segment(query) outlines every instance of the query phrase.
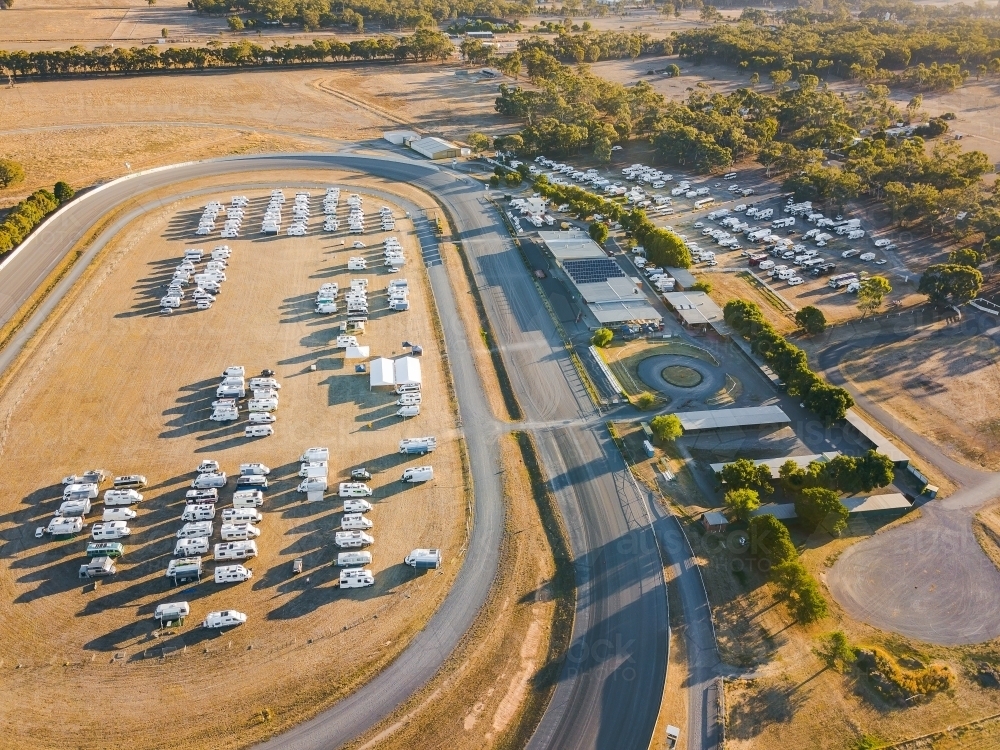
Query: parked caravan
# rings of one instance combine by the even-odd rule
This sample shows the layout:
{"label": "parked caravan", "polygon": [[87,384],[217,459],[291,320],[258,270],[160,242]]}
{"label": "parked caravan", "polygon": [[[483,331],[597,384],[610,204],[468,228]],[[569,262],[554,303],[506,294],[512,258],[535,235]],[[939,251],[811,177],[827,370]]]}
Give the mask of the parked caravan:
{"label": "parked caravan", "polygon": [[196,504],[192,505],[187,505],[182,513],[181,521],[190,522],[210,520],[214,519],[216,514],[216,509],[214,504]]}
{"label": "parked caravan", "polygon": [[358,343],[357,337],[348,335],[338,335],[335,344],[335,348],[357,347]]}
{"label": "parked caravan", "polygon": [[209,553],[210,542],[208,537],[198,537],[196,538],[182,538],[177,541],[174,548],[173,555],[177,557],[187,557]]}
{"label": "parked caravan", "polygon": [[395,393],[398,395],[406,393],[415,392],[421,391],[421,383],[407,383],[398,385],[395,389]]}
{"label": "parked caravan", "polygon": [[244,488],[251,488],[266,489],[268,486],[267,476],[260,474],[249,474],[239,476],[236,481],[237,487]]}
{"label": "parked caravan", "polygon": [[63,500],[80,499],[96,499],[99,494],[98,484],[94,483],[78,483],[65,486],[63,496]]}
{"label": "parked caravan", "polygon": [[344,482],[339,484],[339,497],[365,497],[373,495],[372,489],[366,484],[361,482]]}
{"label": "parked caravan", "polygon": [[156,607],[154,611],[154,619],[161,621],[175,621],[190,615],[190,607],[188,602],[174,602],[161,604]]}
{"label": "parked caravan", "polygon": [[419,549],[414,549],[404,560],[405,564],[418,569],[435,569],[441,566],[442,558],[440,549],[430,549],[423,548]]}
{"label": "parked caravan", "polygon": [[194,479],[191,486],[195,489],[202,489],[221,488],[227,485],[227,477],[224,471],[218,473],[202,474]]}
{"label": "parked caravan", "polygon": [[372,554],[367,551],[356,551],[352,552],[344,552],[338,553],[337,560],[337,565],[341,567],[354,566],[363,566],[371,564],[372,560]]}
{"label": "parked caravan", "polygon": [[402,474],[401,481],[413,483],[424,482],[433,479],[433,470],[432,466],[422,466],[406,468]]}
{"label": "parked caravan", "polygon": [[399,406],[412,405],[420,405],[422,400],[421,392],[417,392],[413,392],[401,394],[399,399],[394,403]]}
{"label": "parked caravan", "polygon": [[266,475],[270,474],[270,468],[263,464],[258,462],[246,463],[240,464],[239,470],[241,476],[252,475]]}
{"label": "parked caravan", "polygon": [[263,505],[263,493],[259,490],[239,490],[234,493],[233,500],[233,508],[255,508]]}
{"label": "parked caravan", "polygon": [[45,530],[45,532],[54,536],[69,536],[74,535],[82,531],[84,526],[83,519],[78,517],[56,517],[51,519]]}
{"label": "parked caravan", "polygon": [[213,532],[213,523],[209,521],[186,522],[176,533],[176,537],[180,539],[187,539],[203,537],[211,537]]}
{"label": "parked caravan", "polygon": [[372,508],[372,504],[366,500],[358,498],[352,498],[344,500],[344,509],[345,513],[364,513],[370,511]]}
{"label": "parked caravan", "polygon": [[214,582],[218,584],[244,582],[252,579],[253,575],[251,570],[241,565],[216,566],[214,573]]}
{"label": "parked caravan", "polygon": [[325,447],[312,447],[314,448],[309,448],[300,456],[299,461],[305,462],[312,461],[329,461],[329,449]]}
{"label": "parked caravan", "polygon": [[133,489],[125,490],[106,490],[104,496],[104,502],[105,506],[125,506],[141,502],[144,496]]}
{"label": "parked caravan", "polygon": [[223,610],[225,611],[210,612],[202,623],[202,628],[213,629],[217,629],[236,626],[244,624],[247,619],[246,614],[233,610]]}
{"label": "parked caravan", "polygon": [[224,509],[222,513],[222,519],[224,524],[231,523],[258,523],[263,520],[263,514],[253,508],[235,507]]}
{"label": "parked caravan", "polygon": [[119,521],[128,521],[135,518],[138,514],[129,508],[115,507],[113,508],[107,508],[103,511],[102,518],[102,522]]}
{"label": "parked caravan", "polygon": [[278,406],[278,400],[275,398],[268,398],[260,399],[252,398],[247,403],[248,409],[251,411],[271,412],[277,410]]}
{"label": "parked caravan", "polygon": [[259,536],[261,532],[257,527],[248,522],[242,522],[240,523],[223,523],[220,530],[221,538],[225,541],[232,541],[253,539]]}
{"label": "parked caravan", "polygon": [[374,543],[374,538],[362,531],[341,531],[335,533],[335,544],[341,548],[358,548],[370,545]]}
{"label": "parked caravan", "polygon": [[370,570],[358,568],[352,568],[341,571],[339,581],[340,588],[357,588],[370,586],[374,585],[374,577]]}
{"label": "parked caravan", "polygon": [[122,556],[125,551],[124,545],[119,542],[91,542],[87,544],[86,553],[88,557],[95,557],[104,556],[114,558]]}
{"label": "parked caravan", "polygon": [[436,437],[427,436],[429,437],[405,438],[399,442],[399,453],[410,454],[425,454],[436,449]]}
{"label": "parked caravan", "polygon": [[373,522],[369,519],[360,513],[352,513],[343,515],[341,523],[341,528],[346,531],[355,530],[367,530],[373,528]]}
{"label": "parked caravan", "polygon": [[235,541],[219,543],[214,546],[214,560],[225,560],[246,559],[257,556],[258,552],[256,542],[252,540]]}
{"label": "parked caravan", "polygon": [[328,486],[327,476],[310,477],[305,479],[297,486],[297,491],[301,493],[320,492],[327,490]]}
{"label": "parked caravan", "polygon": [[131,531],[125,521],[113,521],[111,522],[94,524],[91,531],[91,536],[95,541],[106,540],[113,540],[123,538],[131,534]]}
{"label": "parked caravan", "polygon": [[80,566],[79,570],[78,577],[87,579],[92,578],[112,576],[117,573],[117,569],[110,557],[102,556],[92,558],[86,563]]}
{"label": "parked caravan", "polygon": [[91,502],[89,498],[84,498],[77,500],[66,500],[60,506],[55,515],[63,517],[82,517],[89,513],[92,507]]}
{"label": "parked caravan", "polygon": [[274,434],[274,428],[268,424],[252,424],[245,427],[244,431],[245,437],[251,438],[254,437],[266,437]]}
{"label": "parked caravan", "polygon": [[218,500],[218,490],[214,488],[208,489],[188,490],[185,495],[186,503],[190,505],[205,504],[215,504]]}

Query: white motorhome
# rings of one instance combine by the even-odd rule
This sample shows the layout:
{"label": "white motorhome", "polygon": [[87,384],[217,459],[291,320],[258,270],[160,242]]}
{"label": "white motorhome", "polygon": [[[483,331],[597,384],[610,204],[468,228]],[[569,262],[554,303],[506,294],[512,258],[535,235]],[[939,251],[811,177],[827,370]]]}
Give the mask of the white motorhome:
{"label": "white motorhome", "polygon": [[154,611],[154,619],[162,621],[174,621],[190,615],[190,607],[188,602],[174,602],[161,604],[156,607]]}
{"label": "white motorhome", "polygon": [[214,546],[213,556],[215,560],[227,560],[246,559],[257,556],[258,552],[256,542],[252,540],[235,541],[219,543]]}
{"label": "white motorhome", "polygon": [[371,586],[375,583],[374,577],[371,571],[367,569],[355,568],[341,570],[339,581],[340,588],[357,588]]}
{"label": "white motorhome", "polygon": [[420,404],[413,404],[400,407],[396,412],[396,416],[407,418],[414,417],[420,414]]}
{"label": "white motorhome", "polygon": [[261,532],[258,528],[251,523],[247,522],[239,523],[223,523],[220,530],[221,538],[225,541],[232,541],[253,539],[259,536]]}
{"label": "white motorhome", "polygon": [[321,477],[326,478],[328,475],[328,467],[326,462],[320,462],[318,463],[309,463],[303,464],[298,473],[298,476],[306,478]]}
{"label": "white motorhome", "polygon": [[191,486],[195,489],[200,489],[221,488],[225,486],[227,482],[227,477],[224,471],[217,473],[210,473],[202,474],[194,479]]}
{"label": "white motorhome", "polygon": [[421,392],[417,391],[417,392],[402,393],[395,403],[397,406],[413,405],[417,405],[421,404],[422,400]]}
{"label": "white motorhome", "polygon": [[64,500],[88,498],[87,499],[97,499],[99,492],[97,483],[77,483],[65,486],[63,496]]}
{"label": "white motorhome", "polygon": [[252,579],[253,571],[241,565],[225,565],[216,567],[214,573],[214,582],[218,584],[244,582]]}
{"label": "white motorhome", "polygon": [[372,496],[373,492],[371,488],[366,484],[361,482],[343,482],[339,484],[339,497],[363,497]]}
{"label": "white motorhome", "polygon": [[214,504],[195,504],[191,505],[187,505],[182,513],[181,521],[188,522],[211,520],[215,518],[216,512],[216,508]]}
{"label": "white motorhome", "polygon": [[270,398],[258,399],[254,398],[249,400],[247,403],[249,411],[254,411],[271,412],[277,410],[278,406],[278,400],[275,398]]}
{"label": "white motorhome", "polygon": [[431,436],[426,437],[410,438],[403,438],[399,444],[399,453],[408,454],[423,454],[434,451],[436,447],[436,438]]}
{"label": "white motorhome", "polygon": [[402,474],[401,481],[410,483],[425,482],[433,479],[433,470],[432,466],[422,466],[406,468]]}
{"label": "white motorhome", "polygon": [[371,564],[372,560],[372,554],[367,551],[356,551],[352,552],[342,552],[338,554],[337,561],[337,565],[341,567],[354,566],[363,566]]}
{"label": "white motorhome", "polygon": [[258,523],[263,520],[263,514],[253,508],[228,508],[223,510],[222,515],[223,523]]}
{"label": "white motorhome", "polygon": [[362,531],[341,531],[335,533],[335,544],[341,548],[358,548],[370,545],[374,543],[373,537]]}
{"label": "white motorhome", "polygon": [[176,533],[177,539],[188,539],[204,537],[211,537],[213,532],[213,523],[210,521],[196,521],[185,523]]}
{"label": "white motorhome", "polygon": [[92,507],[91,502],[89,498],[83,498],[78,500],[67,500],[62,503],[56,513],[57,516],[66,517],[82,517],[89,513]]}
{"label": "white motorhome", "polygon": [[104,498],[104,502],[106,506],[122,506],[142,502],[144,496],[133,489],[115,490],[113,489],[105,491]]}
{"label": "white motorhome", "polygon": [[87,579],[92,578],[112,576],[117,573],[117,569],[112,559],[106,556],[93,557],[86,563],[80,566],[79,570],[78,577]]}
{"label": "white motorhome", "polygon": [[352,498],[344,500],[344,509],[345,513],[364,513],[370,511],[372,508],[372,504],[366,500],[358,498]]}
{"label": "white motorhome", "polygon": [[309,448],[300,456],[299,461],[305,462],[310,461],[329,461],[329,449],[325,447],[312,447],[314,448]]}
{"label": "white motorhome", "polygon": [[246,614],[233,610],[223,610],[225,611],[210,612],[202,623],[202,628],[216,629],[241,625],[245,623],[247,619]]}
{"label": "white motorhome", "polygon": [[367,530],[373,528],[373,522],[369,519],[360,513],[350,513],[343,516],[341,523],[341,528],[346,531],[355,530]]}
{"label": "white motorhome", "polygon": [[125,521],[113,521],[111,522],[94,524],[91,532],[91,536],[94,541],[120,539],[132,534]]}
{"label": "white motorhome", "polygon": [[268,424],[251,424],[246,427],[244,431],[245,437],[264,437],[274,435],[274,428]]}
{"label": "white motorhome", "polygon": [[440,549],[433,549],[422,548],[412,550],[410,554],[403,560],[405,564],[418,569],[436,569],[441,566],[442,558]]}
{"label": "white motorhome", "polygon": [[113,507],[111,508],[107,508],[103,511],[102,518],[102,522],[121,521],[127,521],[133,519],[137,516],[137,512],[127,508]]}
{"label": "white motorhome", "polygon": [[187,557],[209,553],[210,543],[208,537],[198,537],[196,538],[185,538],[177,540],[173,553],[174,556]]}
{"label": "white motorhome", "polygon": [[239,490],[234,493],[233,500],[233,508],[255,508],[263,505],[263,493],[259,490]]}
{"label": "white motorhome", "polygon": [[199,580],[202,572],[202,557],[189,557],[170,560],[166,572],[166,577],[174,579],[175,584],[185,581],[194,580]]}
{"label": "white motorhome", "polygon": [[84,527],[83,519],[79,517],[56,517],[51,519],[45,530],[45,532],[54,536],[60,536],[73,535],[79,533]]}
{"label": "white motorhome", "polygon": [[301,493],[306,493],[327,490],[328,486],[327,478],[325,475],[320,477],[310,477],[305,479],[297,486],[297,491]]}
{"label": "white motorhome", "polygon": [[190,490],[186,491],[185,496],[185,500],[187,504],[192,505],[216,503],[218,500],[218,490],[213,488],[212,489]]}
{"label": "white motorhome", "polygon": [[338,335],[335,344],[335,348],[357,347],[358,343],[357,337],[348,335]]}
{"label": "white motorhome", "polygon": [[270,474],[270,468],[263,464],[258,462],[240,464],[239,471],[241,476],[252,475],[266,475]]}

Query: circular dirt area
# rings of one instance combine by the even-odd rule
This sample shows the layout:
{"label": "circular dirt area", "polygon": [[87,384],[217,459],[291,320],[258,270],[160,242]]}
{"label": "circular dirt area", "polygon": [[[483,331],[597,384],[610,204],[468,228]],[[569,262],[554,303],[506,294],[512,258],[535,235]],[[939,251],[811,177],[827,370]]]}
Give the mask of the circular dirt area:
{"label": "circular dirt area", "polygon": [[694,369],[685,365],[669,365],[661,370],[661,376],[665,381],[671,385],[682,388],[692,388],[698,386],[704,379],[701,373]]}
{"label": "circular dirt area", "polygon": [[673,399],[702,400],[718,392],[724,386],[725,374],[721,368],[689,356],[669,354],[652,356],[640,362],[637,368],[639,379],[652,389]]}

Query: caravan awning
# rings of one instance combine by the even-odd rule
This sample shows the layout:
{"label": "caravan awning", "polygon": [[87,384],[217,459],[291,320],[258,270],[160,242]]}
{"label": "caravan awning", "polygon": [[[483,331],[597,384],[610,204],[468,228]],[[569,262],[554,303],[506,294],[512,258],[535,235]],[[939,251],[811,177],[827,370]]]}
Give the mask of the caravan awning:
{"label": "caravan awning", "polygon": [[407,356],[399,359],[395,360],[395,367],[394,371],[396,384],[422,384],[420,361],[416,358],[411,356]]}
{"label": "caravan awning", "polygon": [[370,363],[370,388],[379,387],[391,386],[395,385],[393,361],[386,358],[377,358]]}

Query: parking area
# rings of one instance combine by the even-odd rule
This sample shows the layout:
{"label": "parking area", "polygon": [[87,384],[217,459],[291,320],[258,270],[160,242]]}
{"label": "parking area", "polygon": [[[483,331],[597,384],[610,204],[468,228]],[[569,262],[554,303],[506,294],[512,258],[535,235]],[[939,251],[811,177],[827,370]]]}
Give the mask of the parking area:
{"label": "parking area", "polygon": [[[466,529],[466,490],[452,406],[420,249],[405,209],[355,183],[341,185],[341,229],[326,230],[325,194],[312,175],[282,175],[284,193],[311,192],[303,235],[258,233],[279,174],[241,176],[241,183],[176,202],[133,222],[0,396],[0,449],[8,469],[0,509],[2,618],[8,631],[4,712],[39,730],[18,740],[24,747],[103,747],[151,737],[150,715],[170,716],[169,731],[156,727],[158,747],[222,746],[250,732],[262,731],[254,717],[266,708],[284,722],[326,704],[397,654],[443,599],[456,573]],[[194,273],[178,308],[161,307],[188,249],[204,249],[194,272],[203,275],[214,248],[225,242],[231,250],[208,307],[193,301]],[[97,467],[108,471],[76,531],[36,536],[65,502],[63,479]],[[338,559],[337,533],[369,534],[373,585],[344,590]],[[235,238],[195,235],[208,201],[231,206],[234,193],[246,197],[244,223]],[[122,544],[108,553],[116,572],[94,568],[90,579],[80,578],[90,543]],[[416,547],[442,550],[443,567],[421,572],[403,561]],[[185,621],[168,626],[153,616],[158,605],[180,601],[190,605]],[[113,476],[141,475],[145,481],[120,487],[140,494],[104,503]],[[348,196],[357,195],[369,217],[360,233],[350,234]],[[434,436],[432,454],[401,454],[401,440]],[[321,288],[340,290],[338,312],[317,312]],[[370,362],[411,363],[390,368],[393,380],[373,382]],[[114,720],[94,709],[93,695],[115,696]],[[201,558],[201,575],[166,575],[191,558]],[[399,375],[419,383],[416,398],[395,393]],[[256,554],[219,556],[218,547],[251,543]],[[406,468],[433,467],[420,483],[400,481]],[[74,715],[72,724],[49,721],[53,704]],[[393,304],[401,284],[405,278],[406,307]],[[219,629],[198,627],[214,612]],[[328,456],[305,453],[315,447],[327,448]],[[226,614],[246,615],[240,626]],[[341,498],[340,483],[354,483]]]}

